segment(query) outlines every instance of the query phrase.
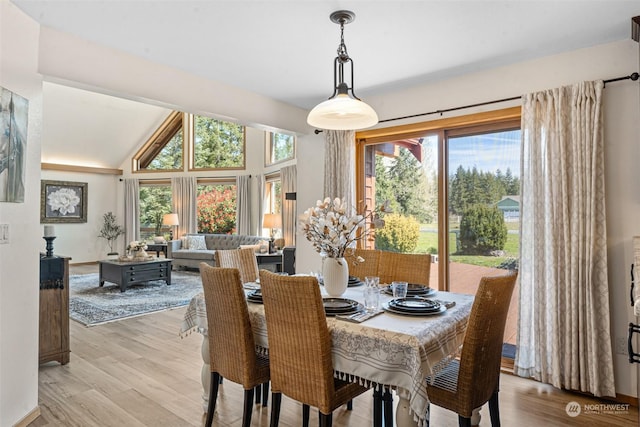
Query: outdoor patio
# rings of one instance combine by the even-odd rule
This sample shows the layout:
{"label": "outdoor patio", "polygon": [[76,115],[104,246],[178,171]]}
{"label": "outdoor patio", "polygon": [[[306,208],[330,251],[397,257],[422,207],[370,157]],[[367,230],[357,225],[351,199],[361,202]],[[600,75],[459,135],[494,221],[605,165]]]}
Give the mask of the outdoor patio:
{"label": "outdoor patio", "polygon": [[[507,274],[507,270],[453,262],[450,262],[451,291],[466,294],[470,294],[475,295],[481,278],[485,276],[494,276]],[[518,287],[516,284],[512,298],[506,324],[504,338],[504,343],[516,344],[516,338],[518,311]],[[430,273],[430,282],[434,284],[438,283],[438,273],[437,264],[433,264]]]}

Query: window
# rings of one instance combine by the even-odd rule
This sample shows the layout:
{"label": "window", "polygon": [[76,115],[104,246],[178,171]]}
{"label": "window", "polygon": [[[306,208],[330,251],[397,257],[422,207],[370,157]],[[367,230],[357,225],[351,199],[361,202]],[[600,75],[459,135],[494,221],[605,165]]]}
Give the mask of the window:
{"label": "window", "polygon": [[155,236],[164,236],[168,241],[169,235],[169,227],[162,225],[163,214],[172,213],[172,193],[170,184],[160,183],[141,183],[139,191],[140,215],[140,240],[146,240],[151,239]]}
{"label": "window", "polygon": [[267,210],[265,213],[282,213],[282,204],[281,181],[279,175],[274,178],[267,178],[266,185],[265,197],[267,201]]}
{"label": "window", "polygon": [[244,155],[245,145],[245,127],[240,125],[211,118],[202,116],[194,116],[192,152],[193,154],[191,161],[191,170],[236,169],[244,169],[245,165],[245,159]]}
{"label": "window", "polygon": [[200,180],[197,190],[197,207],[198,233],[232,234],[236,232],[236,188],[235,184],[210,182],[204,182]]}
{"label": "window", "polygon": [[271,132],[267,134],[265,161],[265,165],[269,165],[295,158],[295,136],[282,133]]}
{"label": "window", "polygon": [[184,142],[183,119],[184,113],[173,111],[151,137],[134,156],[132,168],[133,172],[148,171],[179,171],[183,170],[183,156]]}

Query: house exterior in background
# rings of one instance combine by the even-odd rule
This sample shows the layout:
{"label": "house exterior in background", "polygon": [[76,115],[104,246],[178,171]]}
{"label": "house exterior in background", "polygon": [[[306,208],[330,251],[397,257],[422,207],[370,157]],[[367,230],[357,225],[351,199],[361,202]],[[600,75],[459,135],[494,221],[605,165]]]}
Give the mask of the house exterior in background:
{"label": "house exterior in background", "polygon": [[519,221],[520,217],[520,196],[504,196],[501,200],[496,203],[496,207],[503,212],[505,222],[515,222]]}

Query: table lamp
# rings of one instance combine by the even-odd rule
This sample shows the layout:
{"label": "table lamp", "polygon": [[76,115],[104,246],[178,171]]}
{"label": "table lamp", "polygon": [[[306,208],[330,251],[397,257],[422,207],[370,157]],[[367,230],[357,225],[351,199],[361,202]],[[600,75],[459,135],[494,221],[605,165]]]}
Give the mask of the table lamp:
{"label": "table lamp", "polygon": [[174,213],[169,213],[171,214],[164,214],[162,223],[171,227],[170,230],[170,240],[173,240],[173,228],[174,226],[178,226],[179,224],[178,214]]}
{"label": "table lamp", "polygon": [[281,228],[281,215],[274,213],[269,213],[264,215],[263,222],[263,227],[270,229],[269,253],[274,253],[274,244],[275,230]]}

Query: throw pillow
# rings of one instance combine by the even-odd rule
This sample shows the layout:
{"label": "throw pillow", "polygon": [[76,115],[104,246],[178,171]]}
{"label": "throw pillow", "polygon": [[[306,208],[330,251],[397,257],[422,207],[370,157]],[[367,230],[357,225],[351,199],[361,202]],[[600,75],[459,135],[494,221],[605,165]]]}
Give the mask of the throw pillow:
{"label": "throw pillow", "polygon": [[180,238],[181,242],[181,249],[188,249],[188,240],[186,236]]}
{"label": "throw pillow", "polygon": [[187,236],[188,246],[189,250],[205,250],[207,249],[205,241],[205,236]]}

